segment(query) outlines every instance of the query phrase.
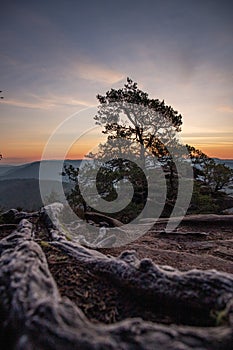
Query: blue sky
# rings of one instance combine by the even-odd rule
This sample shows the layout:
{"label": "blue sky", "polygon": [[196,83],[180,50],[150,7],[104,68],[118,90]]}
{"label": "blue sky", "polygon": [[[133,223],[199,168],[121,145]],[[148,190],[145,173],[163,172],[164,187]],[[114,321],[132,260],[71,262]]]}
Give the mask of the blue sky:
{"label": "blue sky", "polygon": [[[117,88],[123,85],[127,76],[138,82],[140,88],[148,92],[150,97],[164,99],[167,104],[171,105],[183,115],[183,127],[182,136],[185,142],[189,142],[212,156],[227,158],[233,158],[233,23],[232,19],[233,5],[231,1],[200,0],[148,1],[104,1],[73,1],[69,0],[45,1],[10,1],[1,2],[1,80],[0,89],[3,90],[4,100],[0,106],[1,123],[0,134],[0,150],[6,158],[4,162],[21,162],[39,159],[47,140],[56,127],[70,115],[82,109],[97,103],[96,97],[97,93],[104,93],[112,87]],[[59,156],[54,149],[54,157]]]}

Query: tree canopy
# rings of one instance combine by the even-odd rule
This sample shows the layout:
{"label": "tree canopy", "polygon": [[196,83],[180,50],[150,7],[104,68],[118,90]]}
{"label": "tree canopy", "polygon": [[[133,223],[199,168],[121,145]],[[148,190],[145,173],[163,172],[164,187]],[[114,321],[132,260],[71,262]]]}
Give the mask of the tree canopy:
{"label": "tree canopy", "polygon": [[125,138],[129,140],[138,142],[143,148],[151,151],[154,155],[159,156],[164,155],[167,151],[162,140],[166,140],[166,144],[174,140],[175,133],[181,131],[182,120],[182,116],[170,106],[167,106],[164,101],[160,101],[157,99],[150,99],[147,94],[138,88],[137,83],[133,82],[129,77],[123,88],[119,89],[112,89],[104,95],[96,95],[100,105],[95,119],[97,124],[104,126],[103,133],[107,134],[109,139]]}
{"label": "tree canopy", "polygon": [[201,179],[204,184],[209,187],[212,193],[215,193],[224,188],[233,178],[233,171],[228,167],[224,164],[218,164],[215,160],[204,153],[200,150],[196,149],[194,146],[186,145],[187,148],[194,167],[194,174],[196,179],[199,180]]}
{"label": "tree canopy", "polygon": [[[99,144],[97,153],[89,153],[86,157],[92,159],[93,163],[86,164],[82,171],[76,170],[71,167],[66,169],[66,175],[76,184],[69,197],[69,200],[73,208],[82,207],[85,211],[94,208],[96,197],[96,187],[100,196],[105,199],[107,208],[110,206],[109,202],[114,201],[121,186],[120,181],[125,180],[133,184],[134,192],[130,206],[127,206],[127,210],[119,211],[117,219],[124,220],[125,213],[132,219],[131,212],[138,213],[143,209],[148,198],[152,207],[163,206],[163,196],[157,196],[156,203],[154,193],[159,193],[163,187],[162,177],[166,182],[164,211],[161,216],[169,216],[175,206],[185,210],[189,203],[185,201],[187,193],[191,193],[193,189],[193,172],[196,187],[208,187],[210,192],[208,199],[211,206],[213,202],[212,196],[227,185],[232,180],[232,170],[222,164],[218,164],[211,158],[201,151],[190,145],[183,146],[176,135],[181,131],[182,121],[182,116],[170,106],[166,105],[164,101],[149,98],[148,94],[138,88],[137,84],[128,77],[126,84],[121,89],[112,89],[103,95],[96,95],[99,102],[97,113],[94,117],[95,123],[103,127],[103,133],[107,135],[107,142]],[[159,164],[162,174],[154,173]],[[88,206],[85,201],[87,193],[90,200]],[[144,179],[139,169],[141,168],[146,175]],[[154,191],[148,192],[149,187]],[[97,167],[99,172],[96,177]]]}

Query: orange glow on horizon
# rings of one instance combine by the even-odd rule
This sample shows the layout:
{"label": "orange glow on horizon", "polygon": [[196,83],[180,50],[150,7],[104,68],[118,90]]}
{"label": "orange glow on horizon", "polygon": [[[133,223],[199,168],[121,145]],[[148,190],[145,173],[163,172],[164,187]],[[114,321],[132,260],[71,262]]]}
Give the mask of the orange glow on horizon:
{"label": "orange glow on horizon", "polygon": [[[0,164],[12,164],[31,162],[41,160],[43,154],[44,146],[41,142],[33,145],[27,144],[18,145],[14,144],[10,144],[8,147],[4,147],[1,151],[3,158],[0,163]],[[233,159],[233,144],[229,142],[215,144],[211,143],[187,142],[190,140],[187,139],[184,141],[192,145],[196,148],[199,149],[210,157],[216,158],[227,159]],[[91,138],[83,139],[79,139],[78,142],[73,144],[66,155],[65,159],[83,159],[90,152],[96,153],[98,145],[103,141],[103,137],[93,137]],[[62,159],[61,154],[59,154],[59,150],[57,147],[48,159]],[[63,147],[60,145],[60,149]]]}
{"label": "orange glow on horizon", "polygon": [[201,150],[202,152],[206,154],[210,157],[214,158],[227,159],[233,159],[233,145],[209,145],[195,144],[194,147]]}

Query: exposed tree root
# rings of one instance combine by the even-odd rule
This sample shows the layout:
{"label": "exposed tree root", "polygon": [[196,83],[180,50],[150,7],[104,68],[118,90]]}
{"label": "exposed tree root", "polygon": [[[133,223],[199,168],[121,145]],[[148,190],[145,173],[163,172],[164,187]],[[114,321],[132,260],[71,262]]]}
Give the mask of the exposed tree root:
{"label": "exposed tree root", "polygon": [[[187,307],[191,310],[196,311],[215,312],[219,320],[224,316],[227,320],[226,325],[221,327],[192,327],[171,325],[167,326],[144,321],[140,319],[129,319],[112,325],[92,324],[84,315],[79,308],[66,298],[61,297],[54,280],[49,270],[45,256],[39,245],[34,241],[33,224],[23,218],[14,232],[0,241],[0,306],[1,318],[0,323],[1,329],[0,336],[1,344],[5,344],[5,349],[52,349],[56,350],[65,349],[125,349],[163,349],[170,350],[209,349],[213,350],[232,349],[233,339],[233,309],[232,305],[233,291],[233,275],[214,271],[206,271],[194,270],[183,273],[169,267],[160,267],[154,264],[148,259],[138,260],[133,252],[123,252],[119,258],[108,257],[97,251],[85,248],[80,245],[68,242],[64,237],[51,243],[68,254],[72,255],[76,260],[86,264],[93,272],[106,275],[119,285],[130,290],[142,298],[146,298],[165,305],[176,306],[181,309]],[[59,231],[55,225],[48,225],[48,221],[43,214],[44,223],[46,221],[48,230],[54,234],[52,239],[59,236]]]}

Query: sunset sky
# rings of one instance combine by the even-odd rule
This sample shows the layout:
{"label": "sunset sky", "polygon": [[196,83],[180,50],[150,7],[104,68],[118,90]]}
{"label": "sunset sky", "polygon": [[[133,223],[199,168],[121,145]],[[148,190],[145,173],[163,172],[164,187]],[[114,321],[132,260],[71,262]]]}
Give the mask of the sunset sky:
{"label": "sunset sky", "polygon": [[[105,92],[111,88],[121,88],[128,76],[138,83],[139,88],[149,93],[149,97],[162,99],[183,115],[182,139],[185,143],[189,143],[200,149],[209,155],[222,158],[233,158],[233,2],[224,0],[160,0],[120,0],[116,1],[104,0],[57,0],[25,1],[9,0],[1,2],[0,24],[1,28],[1,44],[0,89],[5,100],[0,100],[1,125],[0,130],[0,152],[4,157],[1,163],[22,163],[40,159],[48,139],[65,119],[83,109],[97,104],[96,95]],[[70,156],[80,158],[99,142],[99,134],[91,132],[79,142],[79,147]],[[53,158],[59,157],[59,149],[54,149]],[[89,125],[82,125],[83,130],[88,129]]]}

